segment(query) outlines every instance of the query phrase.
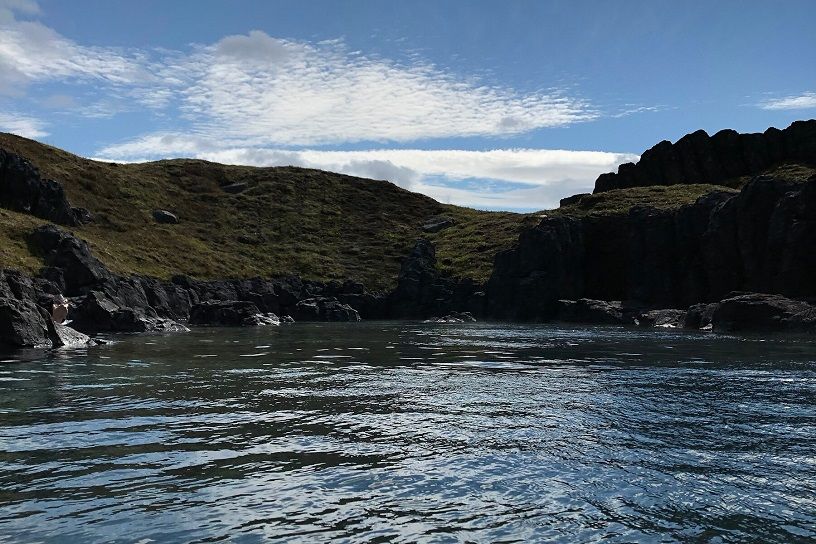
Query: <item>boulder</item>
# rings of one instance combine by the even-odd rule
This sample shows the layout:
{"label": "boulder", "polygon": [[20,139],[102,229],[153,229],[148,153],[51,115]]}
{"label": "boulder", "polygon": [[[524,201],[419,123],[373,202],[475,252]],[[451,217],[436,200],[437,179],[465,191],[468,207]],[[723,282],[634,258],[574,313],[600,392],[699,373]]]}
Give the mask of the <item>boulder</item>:
{"label": "boulder", "polygon": [[49,324],[49,334],[53,348],[75,348],[92,346],[96,343],[88,336],[68,326],[50,321]]}
{"label": "boulder", "polygon": [[246,326],[279,325],[281,321],[273,314],[263,314],[253,302],[232,300],[230,301],[206,301],[193,305],[190,311],[189,323],[197,325],[224,326]]}
{"label": "boulder", "polygon": [[769,332],[775,331],[808,332],[812,333],[816,332],[816,307],[808,303],[778,295],[754,293],[736,295],[723,300],[717,305],[712,317],[713,330],[720,331]]}
{"label": "boulder", "polygon": [[168,211],[159,209],[152,212],[152,216],[154,220],[158,223],[163,224],[175,224],[179,223],[178,217],[174,214]]}
{"label": "boulder", "polygon": [[353,322],[360,321],[359,313],[355,309],[348,305],[340,302],[334,297],[314,297],[300,301],[296,304],[292,317],[297,321],[312,321],[325,322],[332,321]]}
{"label": "boulder", "polygon": [[719,303],[701,303],[690,306],[686,313],[683,326],[688,329],[703,329],[708,330],[712,328],[712,317]]}
{"label": "boulder", "polygon": [[685,322],[687,311],[678,309],[656,309],[640,313],[635,319],[635,324],[641,327],[664,328],[682,328]]}
{"label": "boulder", "polygon": [[141,308],[121,307],[103,292],[93,290],[85,297],[69,312],[74,328],[86,334],[96,334],[100,332],[181,332],[189,330],[184,326],[168,318],[159,317],[151,307]]}
{"label": "boulder", "polygon": [[476,318],[469,312],[453,312],[443,317],[434,317],[424,321],[427,323],[458,323],[477,322]]}
{"label": "boulder", "polygon": [[626,314],[620,301],[605,301],[588,299],[587,298],[576,300],[558,300],[558,311],[557,320],[565,322],[574,323],[597,324],[611,324],[616,325],[629,324],[633,324],[633,319]]}
{"label": "boulder", "polygon": [[443,216],[438,216],[428,219],[421,227],[424,232],[435,233],[445,229],[454,225],[456,223],[452,218]]}
{"label": "boulder", "polygon": [[93,216],[89,210],[85,208],[79,207],[73,207],[72,210],[77,221],[81,224],[88,224],[94,222]]}
{"label": "boulder", "polygon": [[234,194],[240,193],[244,191],[248,188],[248,183],[239,182],[238,183],[234,183],[226,185],[221,186],[222,190],[227,193]]}

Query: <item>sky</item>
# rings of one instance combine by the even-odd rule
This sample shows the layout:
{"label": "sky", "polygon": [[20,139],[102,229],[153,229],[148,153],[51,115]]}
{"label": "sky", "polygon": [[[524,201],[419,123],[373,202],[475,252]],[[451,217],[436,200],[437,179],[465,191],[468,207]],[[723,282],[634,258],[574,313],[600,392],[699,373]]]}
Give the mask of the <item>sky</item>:
{"label": "sky", "polygon": [[557,207],[560,197],[591,190],[597,176],[631,160],[662,139],[674,141],[693,130],[757,132],[816,116],[816,1],[771,2],[756,0],[533,1],[423,0],[398,1],[100,0],[0,0],[0,130],[33,138],[86,157],[120,162],[192,157],[233,164],[306,166],[388,181],[444,202],[481,208],[526,211]]}

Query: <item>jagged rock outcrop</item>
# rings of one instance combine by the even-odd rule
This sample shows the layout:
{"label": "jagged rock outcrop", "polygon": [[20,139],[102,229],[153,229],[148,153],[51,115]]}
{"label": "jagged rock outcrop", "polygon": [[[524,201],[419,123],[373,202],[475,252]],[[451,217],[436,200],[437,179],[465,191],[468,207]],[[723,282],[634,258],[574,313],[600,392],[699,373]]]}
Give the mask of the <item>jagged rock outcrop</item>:
{"label": "jagged rock outcrop", "polygon": [[662,141],[642,154],[638,163],[627,163],[620,166],[617,173],[602,174],[596,181],[594,193],[630,187],[687,183],[722,184],[729,180],[747,175],[756,175],[771,167],[785,162],[816,163],[816,120],[794,122],[784,130],[769,128],[764,133],[740,134],[733,130],[723,130],[710,137],[703,129],[687,135],[676,142]]}
{"label": "jagged rock outcrop", "polygon": [[655,309],[640,313],[635,319],[635,324],[641,327],[662,328],[684,328],[687,312],[688,311],[679,309]]}
{"label": "jagged rock outcrop", "polygon": [[77,305],[71,309],[73,327],[84,333],[91,334],[97,334],[101,332],[182,332],[188,330],[185,326],[172,320],[158,315],[151,306],[120,306],[103,292],[97,291],[91,291],[79,301]]}
{"label": "jagged rock outcrop", "polygon": [[387,318],[421,318],[426,319],[432,316],[444,315],[454,311],[469,311],[478,315],[483,315],[483,295],[479,294],[477,285],[469,281],[459,281],[444,275],[437,269],[435,247],[429,240],[419,239],[410,253],[402,263],[397,286],[386,298]]}
{"label": "jagged rock outcrop", "polygon": [[489,315],[504,319],[546,320],[556,317],[559,299],[576,300],[582,298],[610,301],[632,301],[649,308],[687,308],[694,304],[719,301],[732,291],[776,293],[795,298],[816,297],[816,176],[804,183],[794,183],[768,176],[759,176],[748,182],[739,194],[716,192],[700,198],[693,204],[670,210],[636,206],[627,214],[577,218],[558,216],[544,218],[539,225],[522,233],[515,247],[498,255],[487,289]]}
{"label": "jagged rock outcrop", "polygon": [[73,226],[81,224],[83,220],[91,220],[88,210],[72,208],[67,199],[62,185],[56,181],[42,178],[38,170],[30,162],[15,154],[0,149],[0,207],[26,213],[64,225]]}
{"label": "jagged rock outcrop", "polygon": [[76,347],[92,343],[88,337],[69,327],[53,323],[49,311],[55,298],[54,292],[59,293],[57,286],[45,279],[39,278],[32,279],[15,270],[0,270],[0,346],[45,348],[60,347]]}
{"label": "jagged rock outcrop", "polygon": [[469,312],[453,312],[449,314],[441,317],[435,317],[425,320],[426,323],[473,323],[478,320]]}
{"label": "jagged rock outcrop", "polygon": [[557,319],[562,322],[573,323],[606,324],[621,325],[634,323],[630,312],[625,311],[620,301],[603,301],[583,298],[578,300],[559,300]]}
{"label": "jagged rock outcrop", "polygon": [[348,322],[355,322],[361,320],[359,313],[352,307],[339,301],[333,297],[315,297],[299,301],[295,306],[292,316],[296,322],[306,321],[329,322],[327,321]]}
{"label": "jagged rock outcrop", "polygon": [[254,303],[246,301],[233,301],[208,301],[195,304],[190,311],[189,323],[199,325],[228,326],[250,326],[279,325],[280,321],[275,314],[263,314]]}
{"label": "jagged rock outcrop", "polygon": [[768,332],[779,331],[816,333],[816,306],[797,300],[793,300],[782,296],[756,293],[749,293],[735,296],[725,299],[718,304],[713,312],[712,323],[715,331]]}
{"label": "jagged rock outcrop", "polygon": [[35,229],[29,237],[29,242],[32,247],[43,255],[46,266],[58,270],[67,295],[71,296],[82,293],[85,288],[96,285],[111,278],[112,274],[107,269],[97,258],[93,256],[87,243],[71,234],[53,225],[44,225]]}

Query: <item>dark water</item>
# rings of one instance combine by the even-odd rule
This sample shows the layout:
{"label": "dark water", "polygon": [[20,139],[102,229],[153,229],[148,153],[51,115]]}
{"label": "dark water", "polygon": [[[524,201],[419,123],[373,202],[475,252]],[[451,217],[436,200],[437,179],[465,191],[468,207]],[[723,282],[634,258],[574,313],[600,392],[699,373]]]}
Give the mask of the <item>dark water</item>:
{"label": "dark water", "polygon": [[125,337],[115,344],[76,352],[16,355],[25,360],[0,366],[0,542],[259,542],[263,541],[412,542],[816,542],[816,342],[784,336],[768,339],[615,329],[535,326],[367,323],[351,325],[301,325],[253,330],[212,329],[166,337]]}

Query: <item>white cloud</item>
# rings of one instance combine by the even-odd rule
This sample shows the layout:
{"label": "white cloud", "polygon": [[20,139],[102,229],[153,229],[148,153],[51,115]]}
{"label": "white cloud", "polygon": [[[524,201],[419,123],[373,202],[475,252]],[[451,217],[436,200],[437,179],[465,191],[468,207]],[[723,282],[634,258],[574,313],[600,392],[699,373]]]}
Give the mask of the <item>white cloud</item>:
{"label": "white cloud", "polygon": [[556,90],[524,93],[450,72],[420,60],[401,63],[348,50],[340,40],[311,43],[277,39],[257,30],[245,35],[228,36],[211,45],[193,46],[189,52],[158,50],[153,51],[83,46],[36,21],[16,21],[10,8],[11,19],[0,25],[0,93],[21,96],[27,85],[52,82],[92,85],[94,92],[127,104],[126,111],[139,107],[155,111],[176,107],[199,135],[216,140],[241,140],[244,146],[316,145],[368,141],[410,141],[443,137],[502,136],[518,134],[545,127],[563,126],[596,118],[598,114],[588,102]]}
{"label": "white cloud", "polygon": [[[482,151],[458,150],[420,150],[380,149],[361,151],[290,150],[236,147],[220,149],[207,140],[178,134],[154,134],[122,145],[108,147],[100,153],[101,160],[142,160],[179,156],[193,157],[228,164],[240,164],[260,166],[298,166],[338,172],[363,177],[388,180],[404,188],[425,194],[446,203],[502,209],[540,209],[556,207],[559,199],[575,193],[591,191],[598,174],[615,170],[620,163],[638,160],[636,155],[604,152],[530,149],[506,149]],[[483,182],[462,184],[471,188],[451,187],[449,182],[472,182],[483,179]],[[518,187],[519,183],[531,188]]]}
{"label": "white cloud", "polygon": [[0,131],[13,133],[25,137],[35,139],[50,135],[45,129],[46,125],[43,121],[32,117],[11,113],[0,112]]}
{"label": "white cloud", "polygon": [[12,25],[3,27],[0,33],[0,63],[9,78],[7,84],[27,84],[32,82],[52,80],[91,79],[114,85],[133,85],[147,82],[151,77],[147,69],[140,59],[112,49],[96,47],[85,47],[63,37],[51,29],[37,22],[16,22]]}
{"label": "white cloud", "polygon": [[807,91],[799,95],[790,96],[776,99],[770,99],[759,104],[760,108],[768,110],[782,110],[811,109],[816,108],[816,92]]}
{"label": "white cloud", "polygon": [[183,107],[200,132],[216,138],[241,138],[256,145],[306,145],[362,141],[410,141],[427,138],[511,135],[545,127],[561,126],[595,118],[597,114],[586,102],[557,92],[520,93],[509,88],[488,85],[446,72],[428,63],[401,64],[348,51],[338,42],[311,44],[274,39],[259,30],[245,36],[229,36],[191,56],[184,69],[193,80],[183,93]]}

